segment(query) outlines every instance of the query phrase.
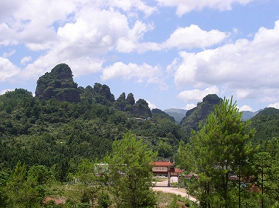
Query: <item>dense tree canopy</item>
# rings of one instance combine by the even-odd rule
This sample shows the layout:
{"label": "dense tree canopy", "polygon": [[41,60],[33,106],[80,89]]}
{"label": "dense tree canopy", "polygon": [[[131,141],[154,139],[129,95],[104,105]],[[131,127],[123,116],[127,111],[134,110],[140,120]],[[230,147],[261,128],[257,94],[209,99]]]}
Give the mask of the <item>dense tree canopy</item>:
{"label": "dense tree canopy", "polygon": [[[135,101],[133,93],[122,93],[116,100],[107,85],[97,83],[93,86],[79,87],[74,83],[71,70],[66,64],[60,64],[39,79],[35,98],[28,90],[18,89],[0,96],[0,207],[56,207],[52,204],[41,204],[48,192],[55,182],[79,183],[78,192],[83,194],[75,201],[67,201],[65,207],[86,207],[94,205],[102,207],[107,207],[112,204],[111,195],[117,201],[120,207],[143,207],[155,205],[155,198],[148,188],[151,180],[150,163],[152,159],[172,160],[187,173],[193,172],[197,177],[187,181],[186,186],[192,194],[198,198],[202,207],[234,207],[238,206],[257,207],[276,207],[279,200],[279,117],[278,109],[268,108],[262,111],[250,121],[244,122],[241,114],[232,100],[222,100],[216,95],[207,95],[197,107],[188,111],[180,126],[176,124],[173,118],[159,109],[150,110],[147,102],[143,98]],[[103,163],[105,155],[110,155],[107,160],[112,172],[109,185],[100,179],[99,174],[96,170],[97,164]],[[112,187],[113,193],[109,193],[110,183],[116,185]],[[155,159],[153,152],[159,153]]]}

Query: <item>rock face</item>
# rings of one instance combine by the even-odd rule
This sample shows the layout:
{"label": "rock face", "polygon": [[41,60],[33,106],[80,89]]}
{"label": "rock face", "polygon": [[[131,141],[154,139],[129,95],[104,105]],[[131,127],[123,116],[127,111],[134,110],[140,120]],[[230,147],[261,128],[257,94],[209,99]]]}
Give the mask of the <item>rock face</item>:
{"label": "rock face", "polygon": [[103,85],[99,83],[95,83],[93,90],[93,95],[97,103],[99,103],[104,105],[108,105],[114,102],[115,100],[114,95],[111,93],[110,89],[107,85]]}
{"label": "rock face", "polygon": [[216,94],[210,94],[205,97],[204,97],[202,102],[200,103],[198,103],[197,107],[194,108],[188,111],[187,110],[186,116],[182,119],[181,124],[187,131],[190,136],[191,130],[198,130],[199,128],[199,123],[205,121],[207,117],[210,113],[214,111],[215,106],[221,103],[222,99],[217,96]]}
{"label": "rock face", "polygon": [[139,99],[134,105],[133,107],[133,111],[132,114],[136,117],[140,117],[145,118],[152,117],[152,115],[149,107],[147,102],[143,99]]}
{"label": "rock face", "polygon": [[77,88],[77,84],[73,81],[73,77],[72,72],[69,66],[65,64],[60,64],[56,66],[55,66],[51,71],[46,73],[38,79],[37,84],[35,95],[37,98],[42,99],[49,99],[54,98],[60,101],[77,102],[81,101],[80,100],[80,92]]}

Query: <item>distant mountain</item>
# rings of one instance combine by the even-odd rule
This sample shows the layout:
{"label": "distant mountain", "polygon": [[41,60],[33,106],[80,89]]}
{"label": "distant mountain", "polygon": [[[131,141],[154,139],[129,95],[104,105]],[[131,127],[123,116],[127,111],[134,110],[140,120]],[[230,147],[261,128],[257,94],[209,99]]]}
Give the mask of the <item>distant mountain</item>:
{"label": "distant mountain", "polygon": [[251,127],[256,129],[255,140],[256,142],[260,142],[264,140],[270,139],[274,137],[279,137],[279,110],[274,108],[265,108],[265,109],[261,111],[255,116],[251,119]]}
{"label": "distant mountain", "polygon": [[203,98],[202,102],[198,103],[196,107],[188,111],[187,110],[186,116],[182,119],[181,124],[186,130],[188,135],[190,135],[191,131],[194,130],[198,130],[199,126],[199,123],[206,120],[207,116],[212,112],[214,111],[215,106],[220,104],[222,100],[223,99],[219,98],[216,94],[210,94]]}
{"label": "distant mountain", "polygon": [[249,111],[242,111],[242,117],[243,121],[246,121],[251,119],[259,113],[260,111],[253,112]]}
{"label": "distant mountain", "polygon": [[156,120],[161,119],[165,119],[169,120],[173,122],[175,122],[175,119],[171,116],[165,112],[159,109],[152,109],[152,118]]}
{"label": "distant mountain", "polygon": [[171,109],[167,109],[163,111],[168,114],[170,116],[174,118],[177,123],[180,123],[182,119],[183,119],[186,114],[187,110],[182,109],[178,109],[172,108]]}

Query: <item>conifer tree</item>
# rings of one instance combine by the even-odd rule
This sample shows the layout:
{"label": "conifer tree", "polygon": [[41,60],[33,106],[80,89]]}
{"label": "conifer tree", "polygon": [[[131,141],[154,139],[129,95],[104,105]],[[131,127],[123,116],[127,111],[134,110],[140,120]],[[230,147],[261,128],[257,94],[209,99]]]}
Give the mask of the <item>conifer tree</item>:
{"label": "conifer tree", "polygon": [[236,104],[231,98],[230,100],[226,99],[219,105],[216,107],[214,112],[210,114],[201,130],[193,135],[191,139],[194,150],[199,178],[198,180],[199,186],[199,196],[202,207],[238,207],[241,202],[240,199],[240,194],[237,202],[233,200],[233,184],[230,179],[230,176],[238,176],[239,183],[243,174],[242,172],[252,152],[252,146],[248,143],[254,134],[254,131],[249,129],[249,123],[242,122],[242,115],[239,111]]}

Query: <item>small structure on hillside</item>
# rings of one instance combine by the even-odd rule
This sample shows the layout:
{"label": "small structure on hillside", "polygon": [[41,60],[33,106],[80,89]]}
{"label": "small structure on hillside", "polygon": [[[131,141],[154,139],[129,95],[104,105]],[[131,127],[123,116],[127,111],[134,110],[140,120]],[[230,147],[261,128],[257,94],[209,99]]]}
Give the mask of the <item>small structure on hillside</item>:
{"label": "small structure on hillside", "polygon": [[155,176],[163,176],[168,177],[168,186],[170,186],[170,177],[174,176],[175,177],[179,177],[179,176],[183,171],[181,169],[177,168],[175,168],[175,163],[171,163],[170,161],[156,161],[151,163],[152,167],[152,171]]}

